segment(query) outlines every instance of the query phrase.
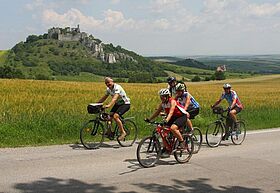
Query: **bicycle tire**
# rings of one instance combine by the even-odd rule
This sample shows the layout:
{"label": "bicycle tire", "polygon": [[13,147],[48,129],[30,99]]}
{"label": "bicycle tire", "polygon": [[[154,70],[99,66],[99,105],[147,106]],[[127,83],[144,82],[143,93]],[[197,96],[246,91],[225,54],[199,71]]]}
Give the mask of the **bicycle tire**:
{"label": "bicycle tire", "polygon": [[183,150],[176,150],[178,145],[179,145],[179,141],[177,138],[175,144],[175,149],[174,156],[177,162],[180,163],[184,163],[189,162],[190,158],[191,159],[194,149],[194,144],[191,136],[187,134],[183,134],[183,138],[185,141],[185,149]]}
{"label": "bicycle tire", "polygon": [[198,153],[200,149],[202,144],[203,138],[201,130],[197,127],[192,128],[194,129],[192,134],[192,138],[194,143],[194,149],[193,154],[194,154]]}
{"label": "bicycle tire", "polygon": [[213,122],[215,123],[211,123],[208,127],[206,131],[206,141],[209,147],[215,147],[219,146],[220,142],[221,144],[222,137],[224,132],[222,126],[220,122]]}
{"label": "bicycle tire", "polygon": [[139,163],[141,166],[146,168],[155,166],[156,162],[157,163],[160,158],[160,152],[161,148],[160,143],[156,137],[154,136],[150,136],[142,139],[139,143],[137,149],[137,159]]}
{"label": "bicycle tire", "polygon": [[125,147],[132,146],[136,139],[138,134],[138,129],[135,123],[131,120],[126,120],[123,122],[123,126],[125,130],[126,134],[125,139],[121,141],[117,138],[118,143],[123,147]]}
{"label": "bicycle tire", "polygon": [[86,149],[96,149],[100,147],[104,140],[104,134],[105,132],[103,124],[101,122],[93,120],[89,120],[91,121],[86,122],[80,130],[80,140],[83,145]]}
{"label": "bicycle tire", "polygon": [[232,131],[231,135],[231,139],[233,143],[233,144],[238,145],[243,144],[241,143],[245,140],[246,134],[246,130],[245,123],[242,121],[238,121],[237,124],[239,124],[238,129],[237,127],[236,131]]}

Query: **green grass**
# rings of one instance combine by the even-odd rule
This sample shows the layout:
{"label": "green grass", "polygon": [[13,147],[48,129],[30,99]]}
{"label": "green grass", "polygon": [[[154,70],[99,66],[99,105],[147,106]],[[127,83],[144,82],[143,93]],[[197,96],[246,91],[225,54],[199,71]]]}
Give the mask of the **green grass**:
{"label": "green grass", "polygon": [[[47,81],[21,80],[5,80],[1,79],[0,84],[0,147],[7,147],[30,146],[71,143],[75,143],[79,142],[79,130],[84,122],[93,116],[87,114],[86,109],[87,104],[96,101],[104,94],[105,86],[103,83],[83,82]],[[245,79],[236,79],[228,80],[234,87],[246,108],[239,114],[246,122],[247,129],[257,129],[279,127],[280,103],[280,75],[262,76]],[[158,94],[158,90],[167,86],[167,83],[155,84],[144,84],[120,83],[125,89],[132,102],[131,109],[125,116],[134,116],[139,129],[139,138],[150,134],[152,129],[142,120],[152,114],[160,101]],[[201,112],[193,122],[194,126],[198,126],[205,132],[207,125],[216,119],[209,108],[219,97],[222,91],[222,86],[225,81],[211,81],[207,82],[186,83],[191,93],[201,105]],[[221,105],[228,106],[224,101]]]}

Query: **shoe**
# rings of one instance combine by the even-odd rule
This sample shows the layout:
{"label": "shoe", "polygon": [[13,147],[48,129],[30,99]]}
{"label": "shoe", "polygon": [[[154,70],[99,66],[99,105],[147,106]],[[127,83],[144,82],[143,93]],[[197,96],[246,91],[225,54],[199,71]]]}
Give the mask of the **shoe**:
{"label": "shoe", "polygon": [[177,148],[179,150],[184,150],[185,148],[185,141],[181,141],[183,142],[179,142],[179,144]]}
{"label": "shoe", "polygon": [[125,139],[126,133],[122,133],[118,138],[119,141],[123,141]]}
{"label": "shoe", "polygon": [[230,139],[229,138],[229,134],[225,134],[222,138],[223,141],[226,140]]}
{"label": "shoe", "polygon": [[114,138],[114,132],[107,132],[106,134],[105,132],[105,137],[109,138],[111,140],[115,139]]}
{"label": "shoe", "polygon": [[169,158],[170,156],[171,155],[167,153],[165,148],[164,147],[161,151],[161,158]]}

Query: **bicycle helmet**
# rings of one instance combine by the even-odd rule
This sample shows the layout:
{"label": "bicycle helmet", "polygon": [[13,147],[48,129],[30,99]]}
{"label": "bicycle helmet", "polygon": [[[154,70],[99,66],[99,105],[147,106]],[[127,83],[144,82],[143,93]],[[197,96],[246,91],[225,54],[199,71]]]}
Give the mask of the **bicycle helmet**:
{"label": "bicycle helmet", "polygon": [[175,77],[168,77],[167,80],[168,83],[170,83],[177,80],[176,79]]}
{"label": "bicycle helmet", "polygon": [[182,83],[178,83],[176,86],[176,92],[178,90],[185,91],[185,85]]}
{"label": "bicycle helmet", "polygon": [[229,83],[225,83],[223,86],[224,90],[225,89],[231,88],[231,85]]}
{"label": "bicycle helmet", "polygon": [[162,96],[167,96],[168,95],[169,97],[170,93],[169,89],[165,88],[163,90],[162,88],[159,92],[159,95]]}

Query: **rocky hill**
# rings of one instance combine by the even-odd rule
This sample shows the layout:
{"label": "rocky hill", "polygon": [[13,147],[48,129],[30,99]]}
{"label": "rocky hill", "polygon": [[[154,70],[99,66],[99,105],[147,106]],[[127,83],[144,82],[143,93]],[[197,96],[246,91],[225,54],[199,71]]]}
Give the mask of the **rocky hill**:
{"label": "rocky hill", "polygon": [[167,74],[161,65],[147,58],[141,56],[131,51],[125,49],[120,46],[115,46],[112,44],[106,44],[93,36],[84,32],[80,32],[79,26],[76,28],[52,28],[47,31],[49,32],[42,35],[31,35],[27,37],[25,42],[20,42],[13,47],[7,54],[5,64],[22,71],[24,78],[47,79],[55,79],[60,76],[78,76],[82,73],[88,73],[101,76],[110,76],[125,79],[134,82],[152,82],[157,81],[155,77],[166,77]]}

